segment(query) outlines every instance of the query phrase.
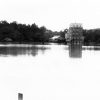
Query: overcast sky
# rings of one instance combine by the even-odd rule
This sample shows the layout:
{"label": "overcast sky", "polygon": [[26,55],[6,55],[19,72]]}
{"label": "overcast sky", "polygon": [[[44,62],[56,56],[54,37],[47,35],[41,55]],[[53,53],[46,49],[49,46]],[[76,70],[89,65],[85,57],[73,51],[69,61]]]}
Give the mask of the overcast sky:
{"label": "overcast sky", "polygon": [[17,21],[18,23],[22,23],[29,24],[36,23],[39,27],[41,26],[45,26],[49,29],[54,30],[62,30],[66,28],[68,28],[70,23],[79,22],[77,23],[82,23],[84,28],[100,28],[100,0],[0,0],[0,20],[7,20],[8,22]]}

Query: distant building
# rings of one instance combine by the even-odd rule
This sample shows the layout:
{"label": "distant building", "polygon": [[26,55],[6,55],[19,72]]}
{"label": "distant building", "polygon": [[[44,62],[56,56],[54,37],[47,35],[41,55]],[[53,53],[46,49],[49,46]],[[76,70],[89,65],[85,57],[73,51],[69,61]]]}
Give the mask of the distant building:
{"label": "distant building", "polygon": [[57,35],[55,37],[54,35],[51,39],[51,40],[55,40],[59,38],[61,36]]}
{"label": "distant building", "polygon": [[74,43],[75,44],[82,43],[84,38],[83,37],[83,29],[82,24],[78,23],[72,23],[72,25],[71,23],[67,33],[65,34],[65,38],[67,42]]}
{"label": "distant building", "polygon": [[2,40],[5,42],[12,42],[13,40],[11,38],[7,37]]}

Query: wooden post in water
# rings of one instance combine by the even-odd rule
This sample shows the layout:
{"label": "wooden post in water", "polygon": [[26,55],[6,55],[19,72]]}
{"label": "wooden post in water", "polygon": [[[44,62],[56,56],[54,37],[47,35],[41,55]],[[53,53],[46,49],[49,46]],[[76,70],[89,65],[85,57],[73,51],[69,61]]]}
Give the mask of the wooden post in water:
{"label": "wooden post in water", "polygon": [[18,100],[23,100],[23,94],[22,93],[18,93]]}

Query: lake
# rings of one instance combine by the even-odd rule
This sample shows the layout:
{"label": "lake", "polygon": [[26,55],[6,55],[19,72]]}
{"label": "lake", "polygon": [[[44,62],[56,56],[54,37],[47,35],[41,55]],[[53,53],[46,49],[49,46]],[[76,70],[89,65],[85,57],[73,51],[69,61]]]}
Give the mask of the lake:
{"label": "lake", "polygon": [[23,93],[23,100],[100,100],[100,48],[99,46],[93,47],[95,46],[78,46],[68,45],[70,46],[65,45],[53,44],[54,43],[47,45],[35,45],[29,44],[31,45],[25,44],[7,44],[5,45],[1,44],[0,47],[0,98],[3,100],[18,100],[18,93]]}

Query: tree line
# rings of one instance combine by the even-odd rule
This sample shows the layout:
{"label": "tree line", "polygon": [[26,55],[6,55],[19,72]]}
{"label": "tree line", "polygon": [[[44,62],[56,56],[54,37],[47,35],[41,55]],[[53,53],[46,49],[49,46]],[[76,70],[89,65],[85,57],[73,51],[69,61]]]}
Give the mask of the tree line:
{"label": "tree line", "polygon": [[[35,23],[31,25],[22,24],[18,23],[15,21],[14,21],[10,23],[9,23],[6,21],[0,21],[0,42],[16,42],[21,43],[28,42],[32,43],[30,42],[40,42],[42,43],[47,42],[51,42],[50,39],[54,36],[58,35],[59,37],[56,41],[58,43],[64,43],[66,42],[65,35],[66,33],[67,35],[68,29],[66,29],[62,31],[56,31],[48,30],[45,26],[39,27]],[[93,45],[100,44],[100,29],[94,29],[86,30],[88,29],[83,29],[84,43],[84,45],[88,45],[92,44]],[[54,42],[55,42],[55,41],[51,41]]]}
{"label": "tree line", "polygon": [[35,23],[31,25],[21,24],[17,23],[16,21],[9,23],[6,21],[0,21],[0,42],[21,42],[19,43],[24,42],[48,42],[49,40],[49,38],[51,38],[53,34],[51,33],[54,33],[50,30],[47,30],[46,27],[42,26],[43,27],[38,27]]}
{"label": "tree line", "polygon": [[[83,45],[100,45],[100,28],[96,28],[98,29],[92,29],[86,30],[88,29],[83,29],[83,34],[84,40],[83,41]],[[62,36],[63,40],[64,41],[66,42],[65,35],[66,33],[67,35],[68,29],[63,30],[65,31],[60,31],[59,34],[61,38]]]}
{"label": "tree line", "polygon": [[99,29],[95,29],[83,30],[84,41],[84,45],[100,45],[100,29],[98,28]]}

